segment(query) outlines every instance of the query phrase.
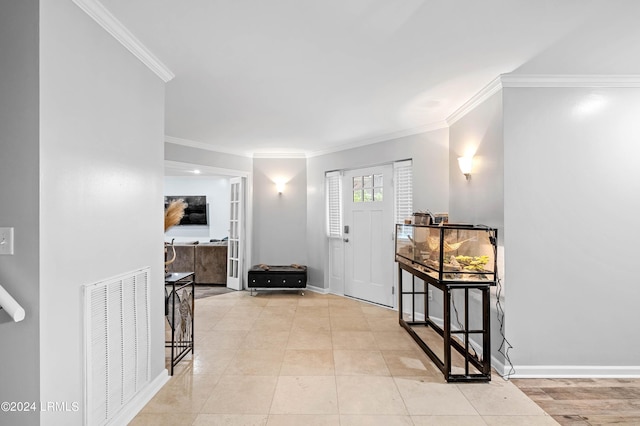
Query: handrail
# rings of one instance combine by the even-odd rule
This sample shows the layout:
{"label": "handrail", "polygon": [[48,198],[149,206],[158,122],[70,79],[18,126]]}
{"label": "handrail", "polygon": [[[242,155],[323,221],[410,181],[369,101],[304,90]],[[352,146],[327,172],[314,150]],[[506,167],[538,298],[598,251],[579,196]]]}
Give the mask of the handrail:
{"label": "handrail", "polygon": [[22,321],[25,317],[25,311],[11,295],[0,285],[0,308],[3,308],[12,318],[14,322]]}

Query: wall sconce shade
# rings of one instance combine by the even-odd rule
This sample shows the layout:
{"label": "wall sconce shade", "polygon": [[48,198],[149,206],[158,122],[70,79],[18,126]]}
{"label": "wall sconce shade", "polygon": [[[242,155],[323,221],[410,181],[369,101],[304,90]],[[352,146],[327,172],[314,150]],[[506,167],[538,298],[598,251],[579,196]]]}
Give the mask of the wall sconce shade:
{"label": "wall sconce shade", "polygon": [[276,185],[276,189],[278,193],[278,194],[282,194],[285,188],[285,183],[283,182],[277,182]]}
{"label": "wall sconce shade", "polygon": [[471,176],[473,161],[473,157],[459,157],[458,159],[458,163],[460,170],[465,176],[467,180],[470,180]]}

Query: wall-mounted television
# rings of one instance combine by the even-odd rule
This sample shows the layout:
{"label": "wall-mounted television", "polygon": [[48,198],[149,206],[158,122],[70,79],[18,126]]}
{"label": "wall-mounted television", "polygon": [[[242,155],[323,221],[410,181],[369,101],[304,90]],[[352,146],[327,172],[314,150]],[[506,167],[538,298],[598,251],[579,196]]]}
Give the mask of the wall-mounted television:
{"label": "wall-mounted television", "polygon": [[188,206],[185,208],[184,215],[178,226],[185,225],[208,225],[207,205],[206,196],[174,196],[164,196],[165,210],[171,201],[182,199]]}

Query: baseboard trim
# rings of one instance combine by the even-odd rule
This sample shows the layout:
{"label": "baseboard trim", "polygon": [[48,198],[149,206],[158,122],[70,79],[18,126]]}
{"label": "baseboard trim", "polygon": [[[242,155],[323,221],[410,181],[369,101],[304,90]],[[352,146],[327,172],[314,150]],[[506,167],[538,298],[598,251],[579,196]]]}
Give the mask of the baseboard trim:
{"label": "baseboard trim", "polygon": [[318,287],[307,284],[306,289],[313,292],[321,294],[329,294],[329,289],[323,288]]}
{"label": "baseboard trim", "polygon": [[640,366],[548,366],[514,365],[515,373],[510,376],[512,378],[640,378]]}
{"label": "baseboard trim", "polygon": [[160,374],[136,395],[108,424],[111,425],[122,425],[127,424],[132,421],[135,417],[153,397],[168,381],[169,377],[167,369],[163,369]]}

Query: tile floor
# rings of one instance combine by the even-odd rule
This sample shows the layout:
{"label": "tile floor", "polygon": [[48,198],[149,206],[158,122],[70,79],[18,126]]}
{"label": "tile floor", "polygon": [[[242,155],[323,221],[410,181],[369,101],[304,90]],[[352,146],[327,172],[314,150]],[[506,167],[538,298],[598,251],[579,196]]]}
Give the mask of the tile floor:
{"label": "tile floor", "polygon": [[173,377],[145,407],[130,424],[135,426],[146,425],[306,425],[461,425],[556,425],[555,421],[513,384],[495,375],[490,383],[447,384],[439,371],[398,323],[397,312],[346,298],[306,291],[304,296],[294,293],[261,293],[251,297],[248,292],[236,292],[197,300],[195,311],[195,357],[188,356],[177,366]]}

